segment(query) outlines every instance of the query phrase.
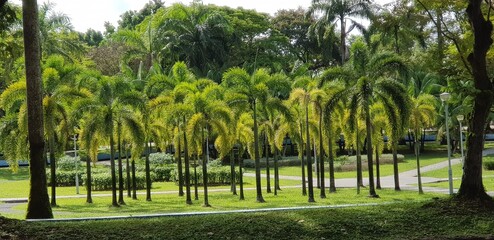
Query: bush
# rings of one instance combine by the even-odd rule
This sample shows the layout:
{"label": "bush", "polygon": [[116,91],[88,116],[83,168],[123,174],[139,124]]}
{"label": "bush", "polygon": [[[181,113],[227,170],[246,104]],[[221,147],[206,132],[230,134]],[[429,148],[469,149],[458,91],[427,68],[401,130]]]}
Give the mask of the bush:
{"label": "bush", "polygon": [[[174,164],[169,164],[165,166],[158,166],[151,169],[152,172],[154,172],[155,178],[151,180],[154,181],[159,181],[163,182],[163,181],[167,182],[171,181],[172,177],[172,172],[176,169],[176,165]],[[143,171],[142,171],[142,172],[146,173]]]}
{"label": "bush", "polygon": [[[100,173],[94,174],[92,176],[92,190],[99,191],[107,190],[111,190],[112,186],[111,174],[108,172],[104,173]],[[137,173],[136,174],[136,188],[139,189],[145,189],[146,184],[145,173],[139,172]],[[124,174],[123,177],[124,182],[126,182],[126,174]],[[153,179],[153,177],[154,173],[151,173],[151,179]],[[117,180],[116,184],[118,189],[118,175]],[[123,184],[124,188],[125,190],[126,188],[126,184]]]}
{"label": "bush", "polygon": [[[61,170],[56,172],[56,179],[57,187],[72,186],[76,186],[75,181],[76,171],[65,171]],[[83,175],[85,178],[85,174],[81,171],[78,172],[79,181],[80,185],[82,183]],[[47,178],[47,183],[50,187],[51,185],[51,175],[48,171]]]}
{"label": "bush", "polygon": [[[278,165],[279,167],[286,166],[300,166],[302,161],[297,158],[299,157],[283,157],[285,158],[280,158],[278,161]],[[255,161],[251,159],[246,159],[244,160],[243,161],[243,166],[247,168],[255,168]],[[261,158],[263,159],[260,159],[260,167],[266,167],[266,163],[265,158]],[[274,167],[274,159],[270,157],[269,164],[270,162],[270,167]]]}
{"label": "bush", "polygon": [[[231,171],[229,166],[222,166],[220,167],[208,167],[208,185],[226,185],[231,183]],[[202,185],[203,183],[202,167],[197,167],[197,172],[198,184]],[[175,168],[172,173],[172,180],[178,184],[178,172]],[[194,168],[191,167],[189,173],[190,171],[190,184],[193,185],[194,183]],[[235,180],[238,184],[240,178],[238,170],[236,168],[235,173],[236,178]],[[185,175],[185,171],[183,171],[184,177]]]}
{"label": "bush", "polygon": [[484,161],[483,164],[485,169],[488,170],[492,170],[490,171],[494,170],[494,161]]}
{"label": "bush", "polygon": [[78,164],[79,169],[83,169],[82,168],[79,156],[75,158],[70,156],[63,156],[57,160],[57,170],[70,171],[75,171],[76,165]]}
{"label": "bush", "polygon": [[157,165],[161,166],[163,165],[170,164],[174,163],[174,159],[173,155],[166,153],[158,152],[160,153],[151,153],[149,156],[149,160],[151,165]]}

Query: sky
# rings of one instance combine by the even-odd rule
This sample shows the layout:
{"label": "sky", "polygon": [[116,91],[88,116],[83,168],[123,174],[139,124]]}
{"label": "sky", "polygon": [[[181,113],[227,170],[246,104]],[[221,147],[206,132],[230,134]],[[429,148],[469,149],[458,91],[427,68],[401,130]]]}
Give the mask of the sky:
{"label": "sky", "polygon": [[[150,0],[61,0],[48,0],[55,4],[55,11],[64,13],[70,17],[73,26],[76,31],[84,32],[90,28],[104,32],[104,22],[107,21],[116,26],[121,14],[129,10],[139,10]],[[255,9],[258,11],[273,14],[280,9],[295,9],[299,7],[307,8],[310,4],[312,0],[203,0],[203,4],[214,4],[220,6],[229,6],[233,8],[242,7],[246,9]],[[177,2],[181,2],[188,5],[193,0],[164,0],[166,6],[170,5]],[[392,0],[377,0],[376,2],[383,4]],[[21,0],[11,0],[17,4],[21,5]],[[38,4],[49,1],[47,0],[38,0]]]}

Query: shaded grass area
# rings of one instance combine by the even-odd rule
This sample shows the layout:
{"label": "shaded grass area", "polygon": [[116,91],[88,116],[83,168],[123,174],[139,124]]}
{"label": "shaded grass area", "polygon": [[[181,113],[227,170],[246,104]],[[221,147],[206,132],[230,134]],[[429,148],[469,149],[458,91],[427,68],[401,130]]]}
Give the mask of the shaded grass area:
{"label": "shaded grass area", "polygon": [[[381,203],[430,200],[435,197],[445,196],[440,194],[430,193],[419,195],[417,192],[407,191],[379,190],[380,198],[369,198],[367,193],[364,188],[361,194],[357,194],[355,189],[340,189],[335,193],[327,194],[327,198],[323,199],[319,198],[319,191],[315,191],[316,203],[308,203],[308,197],[302,195],[300,188],[286,188],[278,192],[278,195],[263,193],[263,196],[266,202],[261,204],[256,202],[256,194],[254,189],[245,190],[245,200],[239,200],[239,196],[235,196],[226,189],[223,191],[211,191],[209,195],[209,201],[212,207],[208,208],[202,207],[203,199],[203,194],[199,191],[199,200],[194,200],[192,205],[185,205],[185,197],[179,197],[175,194],[152,194],[153,201],[149,202],[145,200],[145,196],[139,196],[137,201],[129,198],[125,198],[126,204],[119,207],[110,207],[111,203],[111,197],[93,197],[93,204],[87,204],[83,198],[62,198],[56,200],[59,206],[53,209],[55,218],[62,218],[112,216],[127,216],[149,214],[164,213],[218,211],[248,209],[305,206],[316,206],[369,203]],[[21,211],[27,209],[27,204],[21,204],[13,208],[19,212],[5,213],[1,215],[8,217],[20,219],[25,218]]]}
{"label": "shaded grass area", "polygon": [[452,209],[451,204],[446,200],[435,201],[431,200],[426,202],[405,202],[388,205],[369,207],[357,207],[338,209],[293,210],[280,212],[246,213],[179,217],[165,217],[159,218],[69,222],[28,222],[13,220],[0,219],[0,231],[3,236],[22,239],[174,239],[484,239],[493,237],[494,222],[492,219],[493,209],[481,209],[471,210],[456,206]]}

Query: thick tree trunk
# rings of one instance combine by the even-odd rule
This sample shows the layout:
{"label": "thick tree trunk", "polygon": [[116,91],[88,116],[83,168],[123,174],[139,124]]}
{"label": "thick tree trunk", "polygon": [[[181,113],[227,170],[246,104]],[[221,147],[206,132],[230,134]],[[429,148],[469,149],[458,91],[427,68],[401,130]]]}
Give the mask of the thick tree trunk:
{"label": "thick tree trunk", "polygon": [[265,201],[262,195],[261,176],[260,163],[259,142],[259,138],[257,122],[257,113],[256,104],[255,100],[252,104],[253,113],[254,127],[253,125],[254,137],[254,149],[255,165],[256,187],[256,201],[261,203]]}
{"label": "thick tree trunk", "polygon": [[481,9],[482,0],[469,0],[469,4],[467,8],[467,14],[474,32],[474,45],[473,52],[468,56],[468,60],[472,68],[475,85],[477,91],[474,97],[474,105],[468,125],[469,131],[467,138],[468,145],[463,170],[462,182],[457,197],[461,199],[479,200],[492,199],[486,194],[482,179],[482,151],[484,140],[484,136],[487,122],[486,121],[493,103],[493,87],[487,73],[486,62],[486,55],[493,42],[491,38],[493,27],[491,21],[485,19]]}
{"label": "thick tree trunk", "polygon": [[40,58],[41,60],[40,46],[38,12],[37,0],[23,0],[23,19],[24,39],[27,94],[28,120],[28,135],[30,152],[29,153],[30,186],[26,219],[53,218],[53,215],[49,200],[46,179],[46,170],[43,156],[45,147],[44,132],[42,97],[42,88]]}

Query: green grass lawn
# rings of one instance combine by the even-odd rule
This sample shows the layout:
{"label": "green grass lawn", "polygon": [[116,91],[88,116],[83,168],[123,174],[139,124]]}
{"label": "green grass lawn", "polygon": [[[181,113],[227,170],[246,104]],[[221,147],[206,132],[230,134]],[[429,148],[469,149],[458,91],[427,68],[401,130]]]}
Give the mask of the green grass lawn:
{"label": "green grass lawn", "polygon": [[457,206],[451,207],[439,201],[428,201],[424,202],[402,202],[381,206],[322,209],[288,210],[273,212],[223,214],[211,215],[176,217],[166,217],[143,219],[133,219],[65,222],[30,222],[11,220],[0,218],[0,230],[3,238],[18,239],[172,239],[489,239],[493,237],[494,222],[491,217],[494,213],[492,209],[465,210]]}
{"label": "green grass lawn", "polygon": [[[151,203],[145,200],[145,195],[138,196],[138,200],[133,200],[125,197],[126,205],[116,208],[111,206],[111,197],[93,197],[93,204],[86,204],[84,198],[62,198],[56,199],[59,206],[53,209],[55,218],[90,217],[109,216],[126,216],[159,213],[194,212],[268,208],[302,206],[315,206],[349,204],[368,203],[381,203],[415,201],[422,201],[445,195],[430,193],[420,195],[415,192],[410,191],[378,190],[379,198],[369,198],[367,193],[364,188],[361,194],[356,194],[356,189],[340,189],[335,193],[327,194],[327,198],[323,199],[319,198],[319,191],[315,190],[316,203],[308,203],[308,197],[302,195],[299,188],[283,188],[283,190],[278,192],[278,195],[263,193],[266,203],[257,203],[255,189],[245,190],[245,201],[240,201],[238,196],[233,195],[226,188],[225,191],[215,191],[211,189],[209,196],[209,203],[213,206],[209,208],[202,207],[203,201],[203,194],[199,191],[199,200],[194,200],[192,205],[185,205],[185,197],[179,197],[175,194],[153,194]],[[24,218],[24,211],[27,207],[27,202],[14,207],[15,213],[3,213],[2,215],[6,217],[20,219]],[[191,197],[194,198],[193,192]]]}

